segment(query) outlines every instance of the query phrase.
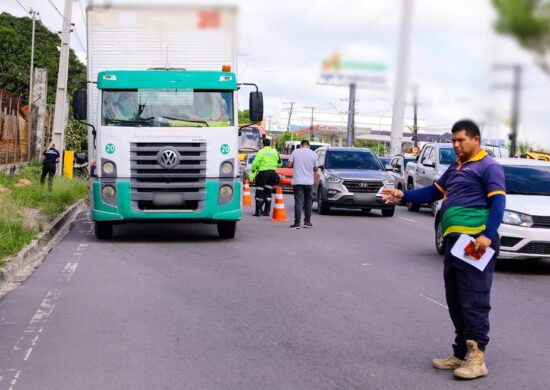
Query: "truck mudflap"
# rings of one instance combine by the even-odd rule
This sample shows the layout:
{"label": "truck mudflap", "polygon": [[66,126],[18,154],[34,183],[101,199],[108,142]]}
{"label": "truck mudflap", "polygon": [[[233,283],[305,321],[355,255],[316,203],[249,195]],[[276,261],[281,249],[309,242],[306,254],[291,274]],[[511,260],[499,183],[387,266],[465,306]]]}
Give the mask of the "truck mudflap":
{"label": "truck mudflap", "polygon": [[109,203],[103,199],[101,193],[101,179],[92,182],[92,216],[95,221],[110,221],[114,222],[135,221],[160,221],[199,222],[238,221],[242,218],[242,184],[238,181],[233,182],[234,193],[232,198],[229,202],[219,205],[219,192],[220,182],[216,180],[207,180],[206,184],[204,205],[198,210],[165,210],[146,211],[136,209],[131,200],[131,185],[129,181],[117,180],[116,185],[116,197]]}

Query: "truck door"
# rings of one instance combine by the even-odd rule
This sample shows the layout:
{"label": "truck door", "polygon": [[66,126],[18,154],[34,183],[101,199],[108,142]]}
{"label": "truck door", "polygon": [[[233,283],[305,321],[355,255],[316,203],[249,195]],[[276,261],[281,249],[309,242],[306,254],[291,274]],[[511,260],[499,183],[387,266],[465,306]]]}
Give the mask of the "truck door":
{"label": "truck door", "polygon": [[428,147],[426,151],[423,154],[420,160],[420,163],[417,168],[417,187],[424,187],[432,184],[433,179],[435,171],[435,160],[436,156],[434,147]]}

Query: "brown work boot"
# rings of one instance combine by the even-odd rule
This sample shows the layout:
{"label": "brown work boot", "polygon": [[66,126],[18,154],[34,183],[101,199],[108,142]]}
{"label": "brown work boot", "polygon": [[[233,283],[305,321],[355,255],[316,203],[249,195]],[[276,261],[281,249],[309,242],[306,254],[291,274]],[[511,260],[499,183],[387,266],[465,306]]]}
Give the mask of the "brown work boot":
{"label": "brown work boot", "polygon": [[432,360],[433,367],[438,369],[445,370],[452,370],[456,369],[460,367],[464,361],[454,356],[451,356],[447,358],[436,358]]}
{"label": "brown work boot", "polygon": [[467,379],[474,379],[479,377],[486,376],[488,373],[484,360],[484,352],[479,349],[476,341],[471,340],[467,340],[466,343],[468,348],[468,352],[465,360],[461,366],[453,371],[454,376],[458,378]]}

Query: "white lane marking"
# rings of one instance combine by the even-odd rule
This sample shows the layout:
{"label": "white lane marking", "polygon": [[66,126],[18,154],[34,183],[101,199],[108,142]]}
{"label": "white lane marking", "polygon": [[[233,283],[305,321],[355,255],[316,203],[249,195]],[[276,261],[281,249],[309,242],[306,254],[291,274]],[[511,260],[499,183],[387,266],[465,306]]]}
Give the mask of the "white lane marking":
{"label": "white lane marking", "polygon": [[444,308],[448,310],[448,307],[445,305],[433,299],[422,294],[419,294],[419,296],[423,297],[423,298]]}
{"label": "white lane marking", "polygon": [[364,263],[361,265],[366,266],[370,266],[373,264],[369,263]]}
{"label": "white lane marking", "polygon": [[416,222],[416,220],[414,220],[406,218],[400,216],[399,218],[404,220],[412,222]]}
{"label": "white lane marking", "polygon": [[13,379],[10,383],[10,388],[7,390],[13,390],[15,385],[16,384],[19,377],[21,373],[21,370],[18,370],[15,375]]}
{"label": "white lane marking", "polygon": [[46,322],[53,311],[55,307],[56,302],[62,295],[63,291],[58,289],[49,291],[36,312],[29,323],[31,324],[43,322]]}
{"label": "white lane marking", "polygon": [[74,262],[68,262],[65,267],[62,273],[65,275],[67,282],[70,281],[71,278],[76,270],[78,266],[78,263]]}

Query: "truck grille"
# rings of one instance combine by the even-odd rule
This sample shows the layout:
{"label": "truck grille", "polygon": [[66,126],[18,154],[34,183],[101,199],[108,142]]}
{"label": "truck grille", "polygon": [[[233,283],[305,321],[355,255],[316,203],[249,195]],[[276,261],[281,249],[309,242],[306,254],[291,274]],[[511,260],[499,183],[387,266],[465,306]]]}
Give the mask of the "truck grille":
{"label": "truck grille", "polygon": [[375,181],[353,180],[343,180],[343,184],[349,192],[356,193],[377,193],[384,184],[380,181]]}
{"label": "truck grille", "polygon": [[522,253],[531,254],[550,255],[550,242],[530,242],[530,243],[521,248],[518,252]]}
{"label": "truck grille", "polygon": [[[130,148],[132,200],[139,210],[172,210],[176,209],[187,210],[198,210],[205,199],[206,161],[206,143],[132,143]],[[177,153],[167,166],[166,161],[158,158],[166,149]]]}
{"label": "truck grille", "polygon": [[532,216],[533,222],[533,226],[531,227],[538,228],[546,228],[550,229],[550,217],[546,216]]}

